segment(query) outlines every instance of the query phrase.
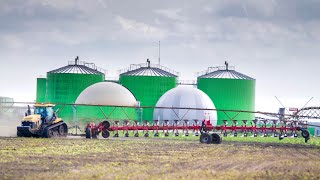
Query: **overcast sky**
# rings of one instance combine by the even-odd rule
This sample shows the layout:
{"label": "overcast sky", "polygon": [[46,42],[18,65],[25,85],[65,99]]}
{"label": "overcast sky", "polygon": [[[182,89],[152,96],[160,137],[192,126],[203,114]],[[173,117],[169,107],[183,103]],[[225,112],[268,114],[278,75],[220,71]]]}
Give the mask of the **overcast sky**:
{"label": "overcast sky", "polygon": [[286,106],[299,107],[303,106],[311,97],[316,97],[309,105],[320,105],[319,61],[320,47],[320,1],[312,0],[234,0],[223,1],[213,0],[189,0],[181,1],[163,0],[159,1],[147,0],[49,0],[0,0],[0,85],[0,96],[14,97],[18,101],[31,101],[35,99],[36,89],[36,78],[41,75],[45,75],[47,71],[64,66],[76,56],[83,60],[95,63],[109,72],[108,76],[115,76],[117,70],[126,68],[133,63],[143,63],[148,57],[153,62],[157,62],[158,56],[158,41],[161,40],[161,64],[181,73],[180,79],[187,80],[196,80],[195,73],[204,70],[210,66],[223,65],[225,60],[236,67],[237,71],[257,79],[256,92],[256,110],[267,111],[276,111],[280,105],[273,96],[278,96]]}

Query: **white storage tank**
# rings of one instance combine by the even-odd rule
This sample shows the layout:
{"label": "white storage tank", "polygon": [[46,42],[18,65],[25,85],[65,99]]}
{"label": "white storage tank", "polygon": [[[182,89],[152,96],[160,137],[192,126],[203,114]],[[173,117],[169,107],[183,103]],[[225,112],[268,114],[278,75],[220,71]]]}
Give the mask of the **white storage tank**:
{"label": "white storage tank", "polygon": [[179,86],[172,89],[167,92],[163,95],[161,97],[157,102],[156,107],[174,107],[171,109],[155,109],[153,116],[154,120],[159,120],[160,125],[165,121],[163,120],[168,120],[171,125],[175,120],[179,120],[180,122],[187,119],[190,125],[195,122],[193,121],[198,119],[198,124],[201,124],[201,121],[205,119],[211,121],[211,124],[215,126],[217,123],[217,115],[216,111],[212,110],[201,110],[179,109],[176,108],[190,108],[211,109],[215,109],[214,104],[207,94],[200,90],[194,87],[190,86]]}

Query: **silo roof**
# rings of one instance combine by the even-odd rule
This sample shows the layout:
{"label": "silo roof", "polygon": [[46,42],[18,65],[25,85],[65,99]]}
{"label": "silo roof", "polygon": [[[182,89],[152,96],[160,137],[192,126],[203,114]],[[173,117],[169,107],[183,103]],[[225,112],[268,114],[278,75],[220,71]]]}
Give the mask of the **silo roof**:
{"label": "silo roof", "polygon": [[78,61],[78,56],[75,61],[69,61],[67,66],[66,66],[47,72],[52,74],[56,73],[60,73],[75,74],[94,74],[101,75],[105,74],[105,70],[96,66],[94,63],[90,63],[83,61]]}
{"label": "silo roof", "polygon": [[120,70],[120,76],[153,76],[172,77],[178,77],[179,75],[179,73],[170,69],[165,67],[158,64],[150,64],[150,61],[147,61],[147,63],[137,64],[131,64],[129,68],[122,70]]}
{"label": "silo roof", "polygon": [[226,79],[235,79],[252,80],[256,80],[253,78],[248,76],[234,70],[235,68],[232,66],[229,67],[227,63],[226,62],[226,66],[210,67],[205,71],[198,73],[198,78],[203,78]]}

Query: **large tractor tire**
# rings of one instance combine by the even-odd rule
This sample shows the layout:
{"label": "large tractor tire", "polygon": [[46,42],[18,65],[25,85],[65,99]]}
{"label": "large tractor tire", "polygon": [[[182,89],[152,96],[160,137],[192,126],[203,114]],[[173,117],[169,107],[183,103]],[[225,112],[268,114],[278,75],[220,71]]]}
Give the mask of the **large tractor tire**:
{"label": "large tractor tire", "polygon": [[66,137],[68,133],[68,128],[66,124],[61,124],[58,128],[59,136],[62,137]]}
{"label": "large tractor tire", "polygon": [[17,131],[17,137],[24,137],[24,135],[21,131]]}
{"label": "large tractor tire", "polygon": [[202,133],[200,137],[200,142],[203,143],[209,144],[212,143],[212,136],[210,134],[206,133]]}
{"label": "large tractor tire", "polygon": [[47,126],[44,130],[44,137],[47,138],[52,138],[54,135],[53,129],[51,129],[48,127]]}

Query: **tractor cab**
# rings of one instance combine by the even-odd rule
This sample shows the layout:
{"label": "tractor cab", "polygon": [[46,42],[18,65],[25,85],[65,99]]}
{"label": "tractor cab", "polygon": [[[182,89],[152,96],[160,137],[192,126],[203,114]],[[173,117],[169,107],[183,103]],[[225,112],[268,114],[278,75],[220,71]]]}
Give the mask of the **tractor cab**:
{"label": "tractor cab", "polygon": [[49,124],[56,119],[56,118],[53,108],[56,105],[50,104],[35,104],[34,114],[36,115],[40,115],[42,121]]}
{"label": "tractor cab", "polygon": [[39,128],[40,125],[45,123],[47,124],[51,124],[56,118],[53,108],[56,105],[50,104],[35,104],[34,107],[34,114],[31,114],[30,108],[28,106],[28,111],[22,121],[22,125],[24,125],[24,126],[28,124],[33,125],[30,127]]}
{"label": "tractor cab", "polygon": [[41,120],[49,119],[50,121],[53,118],[54,114],[53,106],[40,106],[36,105],[34,110],[34,114],[37,114],[41,116]]}

